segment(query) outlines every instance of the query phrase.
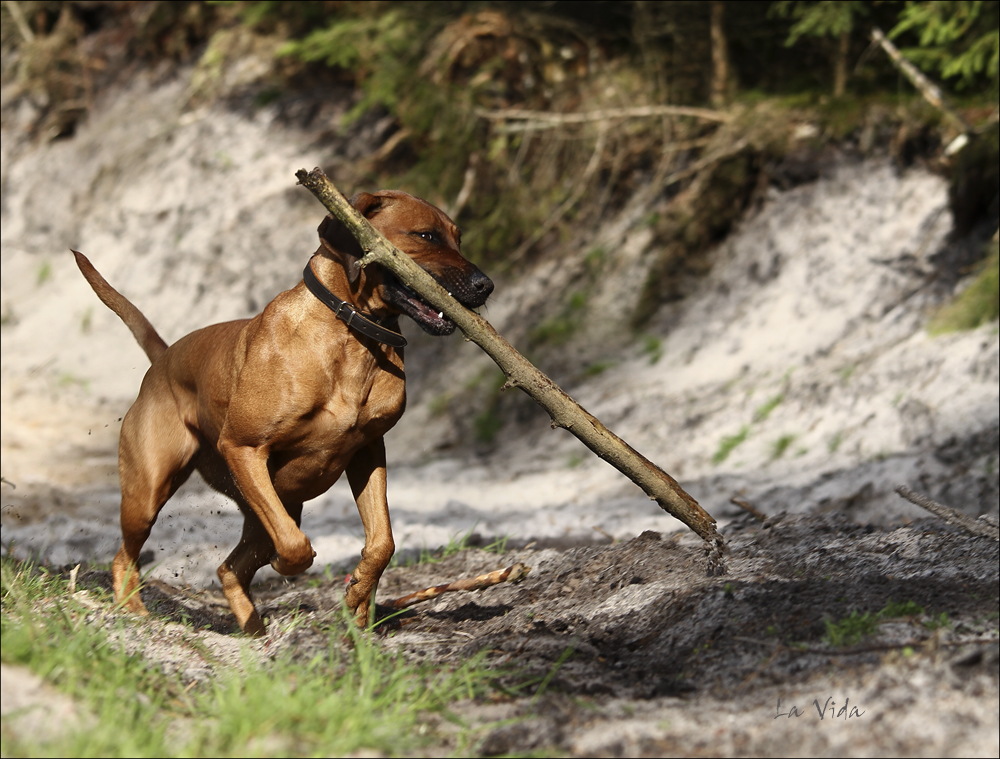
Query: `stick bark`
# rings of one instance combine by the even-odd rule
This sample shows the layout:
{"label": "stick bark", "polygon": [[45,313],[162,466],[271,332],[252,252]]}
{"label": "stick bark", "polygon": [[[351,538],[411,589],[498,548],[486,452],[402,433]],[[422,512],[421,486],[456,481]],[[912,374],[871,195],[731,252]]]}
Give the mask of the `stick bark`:
{"label": "stick bark", "polygon": [[504,569],[497,570],[474,578],[461,580],[424,589],[389,601],[386,605],[395,609],[403,609],[428,600],[434,599],[445,593],[460,591],[472,591],[482,589],[506,582],[514,583],[523,580],[528,574],[531,568],[519,562]]}
{"label": "stick bark", "polygon": [[320,169],[299,170],[295,177],[332,213],[352,232],[366,254],[361,261],[362,266],[377,263],[387,268],[405,284],[454,322],[469,339],[477,344],[495,361],[507,378],[505,387],[519,387],[550,414],[552,427],[566,428],[597,455],[628,477],[665,510],[690,528],[706,542],[709,574],[718,575],[725,571],[723,556],[724,542],[713,519],[671,476],[637,452],[586,411],[518,352],[483,318],[463,306],[410,258],[391,244],[360,215]]}

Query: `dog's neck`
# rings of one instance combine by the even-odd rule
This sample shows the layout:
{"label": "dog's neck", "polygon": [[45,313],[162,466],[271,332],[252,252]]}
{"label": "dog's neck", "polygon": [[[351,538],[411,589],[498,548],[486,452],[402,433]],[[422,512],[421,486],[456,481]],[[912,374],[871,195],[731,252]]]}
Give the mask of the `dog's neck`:
{"label": "dog's neck", "polygon": [[303,270],[303,280],[307,289],[353,331],[384,344],[397,348],[404,347],[408,343],[401,334],[389,327],[398,328],[398,320],[394,318],[379,317],[374,313],[367,313],[362,303],[369,300],[363,296],[366,290],[364,273],[356,280],[357,289],[353,288],[341,265],[320,254],[313,257]]}

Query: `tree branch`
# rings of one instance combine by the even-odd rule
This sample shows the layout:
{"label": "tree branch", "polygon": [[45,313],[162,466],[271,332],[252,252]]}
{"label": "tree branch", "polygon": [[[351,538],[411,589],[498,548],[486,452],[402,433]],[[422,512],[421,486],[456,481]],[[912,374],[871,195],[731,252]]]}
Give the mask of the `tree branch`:
{"label": "tree branch", "polygon": [[571,124],[579,124],[597,121],[606,121],[620,119],[657,117],[667,116],[696,118],[709,121],[724,123],[732,120],[732,114],[722,111],[695,107],[660,105],[649,105],[621,108],[614,108],[575,113],[559,113],[518,109],[507,109],[495,110],[477,109],[476,114],[482,118],[493,121],[529,121],[535,129]]}
{"label": "tree branch", "polygon": [[665,510],[690,528],[707,542],[710,575],[724,573],[724,542],[712,517],[665,472],[633,449],[587,412],[520,354],[482,317],[461,305],[408,256],[393,246],[358,213],[319,168],[310,172],[299,170],[295,177],[332,213],[350,230],[366,253],[361,262],[363,266],[377,263],[387,268],[405,284],[453,321],[467,337],[481,347],[497,364],[508,378],[507,385],[521,388],[550,414],[552,426],[569,430],[592,451],[628,477]]}
{"label": "tree branch", "polygon": [[878,27],[873,27],[871,34],[872,41],[882,47],[892,60],[894,64],[910,81],[921,93],[928,102],[945,113],[957,122],[965,133],[970,134],[974,132],[972,126],[959,114],[950,107],[940,89],[925,76],[907,59],[902,54]]}
{"label": "tree branch", "polygon": [[996,524],[990,521],[988,517],[983,517],[976,519],[934,501],[926,496],[914,492],[901,485],[896,488],[896,492],[902,497],[935,515],[947,523],[961,528],[974,535],[991,537],[995,540],[1000,540],[1000,530]]}

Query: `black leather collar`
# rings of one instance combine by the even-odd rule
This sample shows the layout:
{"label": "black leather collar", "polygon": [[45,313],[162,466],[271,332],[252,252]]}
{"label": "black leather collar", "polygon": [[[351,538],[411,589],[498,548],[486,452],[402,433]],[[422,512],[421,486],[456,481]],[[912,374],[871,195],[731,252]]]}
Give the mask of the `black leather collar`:
{"label": "black leather collar", "polygon": [[362,315],[346,302],[340,299],[327,289],[318,279],[312,269],[310,261],[306,266],[303,272],[303,277],[306,287],[322,302],[331,309],[338,318],[345,322],[348,327],[365,336],[392,347],[400,348],[406,345],[407,341],[401,334],[385,328]]}

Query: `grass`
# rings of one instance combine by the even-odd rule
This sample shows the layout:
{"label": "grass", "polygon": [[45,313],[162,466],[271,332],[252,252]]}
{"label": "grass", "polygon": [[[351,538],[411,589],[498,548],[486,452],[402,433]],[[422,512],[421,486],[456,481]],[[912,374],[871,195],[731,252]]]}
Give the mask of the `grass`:
{"label": "grass", "polygon": [[[852,646],[876,632],[880,624],[887,620],[908,617],[919,617],[927,615],[925,609],[914,601],[898,602],[889,599],[885,607],[877,612],[861,612],[854,610],[849,615],[836,622],[825,620],[826,633],[824,638],[828,644],[835,647]],[[931,630],[952,625],[947,614],[943,612],[922,622],[924,627]]]}
{"label": "grass", "polygon": [[876,631],[880,620],[878,615],[868,612],[862,614],[855,610],[849,615],[836,622],[825,620],[826,632],[824,638],[832,647],[853,646]]}
{"label": "grass", "polygon": [[[144,621],[110,617],[69,595],[63,578],[9,559],[2,559],[2,661],[25,666],[73,699],[84,716],[77,725],[40,734],[18,735],[6,714],[2,740],[2,755],[109,756],[177,756],[194,755],[243,756],[376,754],[395,755],[418,752],[437,736],[427,716],[434,714],[450,720],[449,706],[459,700],[484,696],[494,679],[479,655],[452,669],[410,664],[384,651],[346,619],[333,621],[325,652],[308,661],[297,661],[285,654],[260,666],[246,659],[238,668],[215,662],[216,674],[211,680],[185,683],[137,656],[125,653],[120,642]],[[460,750],[471,746],[461,726],[455,739]],[[111,601],[98,591],[87,591],[91,598],[97,598],[112,611]]]}
{"label": "grass", "polygon": [[661,338],[651,335],[647,335],[643,337],[642,352],[648,357],[650,364],[655,364],[663,357],[663,350]]}
{"label": "grass", "polygon": [[933,335],[956,331],[973,329],[983,324],[997,319],[1000,312],[1000,249],[996,243],[992,243],[992,251],[982,264],[982,268],[972,283],[951,302],[942,308],[932,319],[928,326],[928,331]]}
{"label": "grass", "polygon": [[933,615],[922,623],[925,628],[929,630],[936,630],[942,628],[950,628],[952,624],[951,620],[946,612],[940,612],[939,614]]}
{"label": "grass", "polygon": [[898,603],[890,599],[885,607],[878,614],[883,618],[898,618],[912,616],[918,616],[925,613],[924,608],[912,601]]}
{"label": "grass", "polygon": [[[766,401],[754,410],[751,423],[743,426],[736,434],[723,437],[718,448],[712,457],[712,463],[716,465],[720,464],[726,460],[734,449],[743,443],[749,435],[751,429],[751,425],[763,423],[784,400],[784,393],[779,393]],[[782,436],[772,445],[771,460],[775,460],[783,455],[794,440],[796,436],[787,434]],[[791,370],[784,375],[786,380],[791,375]]]}
{"label": "grass", "polygon": [[39,268],[36,279],[36,286],[41,286],[52,277],[52,267],[50,262],[44,261]]}
{"label": "grass", "polygon": [[785,399],[782,393],[772,397],[754,411],[753,418],[753,422],[758,423],[765,421],[771,413]]}
{"label": "grass", "polygon": [[484,443],[492,443],[503,426],[503,422],[495,405],[492,404],[474,418],[473,423],[474,434],[477,441]]}
{"label": "grass", "polygon": [[793,434],[784,434],[777,439],[772,445],[771,460],[776,460],[782,457],[797,436]]}
{"label": "grass", "polygon": [[476,379],[472,389],[478,388],[486,379],[486,396],[483,410],[473,418],[473,432],[476,440],[481,443],[491,444],[503,426],[504,422],[501,416],[499,406],[501,393],[506,381],[506,376],[499,370],[487,370]]}
{"label": "grass", "polygon": [[88,392],[90,391],[89,381],[81,378],[69,372],[64,372],[59,375],[57,382],[58,386],[65,388],[65,387],[78,386]]}
{"label": "grass", "polygon": [[482,548],[483,551],[499,554],[506,553],[508,542],[510,538],[509,534],[504,536],[496,538],[493,542]]}
{"label": "grass", "polygon": [[[446,545],[434,550],[422,548],[416,559],[406,560],[400,560],[398,555],[394,555],[390,562],[390,567],[409,566],[430,563],[438,563],[470,547],[470,541],[478,522],[463,533],[455,533]],[[501,554],[506,552],[506,547],[510,536],[504,536],[496,539],[491,543],[479,549],[487,552]]]}
{"label": "grass", "polygon": [[599,361],[588,365],[583,372],[584,376],[588,378],[596,376],[615,366],[615,361]]}
{"label": "grass", "polygon": [[529,341],[532,346],[547,345],[560,345],[569,341],[581,324],[580,315],[586,307],[589,297],[589,293],[585,291],[574,291],[569,297],[558,314],[544,320],[531,330],[529,334]]}
{"label": "grass", "polygon": [[744,425],[736,435],[724,436],[717,450],[713,455],[712,460],[713,464],[719,464],[725,461],[733,450],[745,441],[749,433],[750,429],[749,425]]}

